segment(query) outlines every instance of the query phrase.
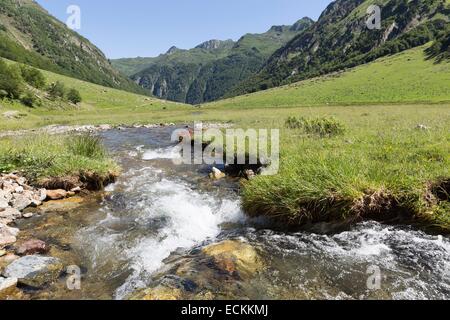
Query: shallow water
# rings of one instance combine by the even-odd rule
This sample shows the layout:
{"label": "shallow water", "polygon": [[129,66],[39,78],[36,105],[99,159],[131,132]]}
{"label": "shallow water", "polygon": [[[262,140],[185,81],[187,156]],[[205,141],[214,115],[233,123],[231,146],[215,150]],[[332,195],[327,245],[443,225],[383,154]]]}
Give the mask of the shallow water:
{"label": "shallow water", "polygon": [[[156,280],[179,278],[179,264],[189,265],[188,280],[194,292],[210,292],[216,298],[286,299],[450,299],[450,240],[446,237],[430,235],[402,226],[388,226],[373,222],[361,223],[344,232],[332,235],[321,235],[307,232],[287,233],[271,231],[263,228],[262,222],[247,219],[240,208],[237,182],[231,179],[213,183],[207,176],[210,168],[206,166],[175,166],[171,160],[180,155],[170,142],[171,128],[131,129],[101,133],[106,145],[122,166],[123,174],[115,184],[109,186],[101,199],[94,198],[75,209],[68,209],[61,213],[44,214],[21,227],[28,228],[28,234],[48,240],[56,246],[52,253],[62,258],[65,263],[79,265],[83,271],[82,290],[68,291],[63,280],[41,292],[30,292],[31,298],[114,299],[122,299],[139,289],[154,285]],[[206,260],[200,251],[205,246],[229,239],[236,239],[251,245],[258,254],[264,267],[253,274],[241,277],[225,275]]]}

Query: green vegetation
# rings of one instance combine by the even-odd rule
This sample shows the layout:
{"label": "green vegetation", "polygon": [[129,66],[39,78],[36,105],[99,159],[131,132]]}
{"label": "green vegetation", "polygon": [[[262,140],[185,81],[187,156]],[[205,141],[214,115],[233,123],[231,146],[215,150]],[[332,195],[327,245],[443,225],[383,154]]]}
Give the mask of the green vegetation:
{"label": "green vegetation", "polygon": [[50,15],[34,1],[28,0],[1,0],[0,5],[0,20],[3,26],[0,30],[0,57],[5,58],[43,69],[110,87],[136,92],[145,93],[141,88],[115,70],[101,51],[86,39],[66,27],[66,25]]}
{"label": "green vegetation", "polygon": [[61,81],[57,81],[51,84],[50,84],[47,90],[48,93],[50,98],[54,100],[60,98],[58,99],[63,99],[65,95],[66,89],[64,83],[61,82]]}
{"label": "green vegetation", "polygon": [[[313,136],[299,136],[296,129],[283,129],[282,136],[281,169],[279,175],[266,177],[262,176],[245,183],[243,191],[243,204],[246,211],[252,216],[266,215],[274,218],[279,222],[297,226],[310,222],[352,221],[365,218],[401,221],[402,216],[408,222],[415,221],[450,232],[450,212],[443,209],[447,205],[438,195],[432,185],[445,185],[441,183],[450,177],[450,105],[440,106],[332,107],[286,109],[274,116],[270,116],[270,109],[258,112],[258,119],[265,118],[262,127],[268,123],[275,127],[282,127],[280,116],[287,114],[304,117],[319,116],[327,117],[332,116],[344,124],[347,129],[344,135],[319,140]],[[419,123],[430,129],[421,129]]]}
{"label": "green vegetation", "polygon": [[12,63],[8,64],[4,61],[0,59],[0,96],[9,98],[11,102],[19,101],[24,105],[28,107],[34,107],[42,104],[43,99],[40,98],[38,94],[45,96],[51,101],[66,102],[70,102],[74,104],[79,104],[82,100],[80,92],[73,88],[67,90],[64,83],[58,80],[52,83],[46,88],[46,79],[42,71],[25,65],[20,65]]}
{"label": "green vegetation", "polygon": [[26,176],[37,184],[42,178],[75,176],[79,177],[96,176],[99,181],[105,181],[118,174],[119,167],[107,156],[98,138],[87,136],[58,136],[38,135],[36,136],[31,136],[8,138],[0,139],[0,172],[8,172],[14,170],[23,170]]}
{"label": "green vegetation", "polygon": [[261,34],[245,34],[238,42],[212,40],[204,43],[191,50],[184,50],[172,48],[165,54],[155,58],[120,59],[112,61],[113,65],[136,81],[142,86],[150,90],[153,95],[165,99],[193,104],[216,100],[223,96],[233,87],[250,76],[256,74],[264,64],[269,56],[295,36],[310,26],[313,22],[308,18],[303,18],[292,26],[275,26],[265,33]]}
{"label": "green vegetation", "polygon": [[72,89],[69,90],[67,94],[67,99],[71,102],[75,104],[82,102],[82,98],[81,95],[78,90],[72,88]]}
{"label": "green vegetation", "polygon": [[[1,121],[0,128],[7,129],[38,127],[49,124],[118,124],[170,122],[186,123],[192,121],[233,122],[237,128],[281,128],[281,167],[278,175],[257,177],[243,184],[242,196],[244,209],[252,216],[266,215],[287,226],[297,226],[312,222],[327,221],[332,222],[371,219],[417,223],[446,232],[450,231],[448,204],[448,183],[450,176],[450,118],[449,61],[437,62],[426,58],[428,45],[400,53],[341,73],[304,81],[293,85],[204,105],[198,108],[155,100],[141,96],[106,88],[44,71],[48,83],[60,81],[67,87],[78,88],[84,100],[77,109],[44,108],[26,109],[26,118]],[[61,163],[63,170],[46,164],[47,156],[38,156],[33,166],[46,168],[42,174],[59,174],[77,171],[77,166],[87,166],[80,160],[94,154],[96,142],[85,143],[81,137],[79,142],[71,141],[72,147],[64,147],[62,154],[69,154],[80,162]],[[21,146],[20,142],[5,139],[1,143],[5,151],[0,154],[11,154],[5,146]],[[23,162],[10,159],[2,162],[3,167],[24,167]],[[3,99],[1,104],[13,110],[23,111],[22,107]],[[295,118],[299,125],[285,126],[289,117]],[[102,170],[100,165],[96,169],[91,161],[89,170]],[[41,148],[50,154],[57,151],[49,148]]]}
{"label": "green vegetation", "polygon": [[[32,104],[39,107],[31,109],[27,107],[18,99],[13,99],[5,92],[3,101],[0,86],[0,130],[11,130],[32,128],[55,124],[67,125],[72,124],[108,124],[153,123],[164,122],[179,111],[185,111],[179,113],[179,121],[182,121],[183,116],[192,113],[192,109],[182,104],[172,103],[115,89],[104,87],[47,71],[41,70],[48,86],[42,90],[35,89],[29,86],[25,93],[30,93],[36,101]],[[68,101],[68,95],[66,88],[77,90],[82,100],[76,107]],[[60,89],[57,97],[65,97],[52,99],[45,89],[59,82],[64,89],[64,94]],[[6,63],[0,59],[0,66],[10,66],[14,69],[20,69],[17,63],[6,60]],[[20,116],[8,119],[1,115],[8,111],[18,112]],[[0,79],[6,73],[0,72]]]}
{"label": "green vegetation", "polygon": [[290,116],[286,121],[286,127],[290,129],[298,129],[307,135],[317,136],[322,137],[330,137],[338,135],[342,135],[345,131],[345,127],[339,122],[334,118],[318,118],[308,119],[302,117],[298,118],[294,116]]}
{"label": "green vegetation", "polygon": [[209,107],[232,108],[292,107],[301,106],[310,106],[368,104],[416,103],[420,102],[437,103],[450,101],[450,61],[446,60],[436,64],[433,59],[428,59],[424,51],[429,45],[409,50],[390,57],[382,58],[370,63],[345,71],[303,81],[283,87],[260,92],[250,95],[233,98],[208,104]]}
{"label": "green vegetation", "polygon": [[[228,93],[228,97],[262,90],[318,76],[364,64],[385,56],[394,54],[425,44],[438,38],[442,30],[447,29],[449,24],[450,8],[445,4],[446,0],[385,0],[376,2],[371,0],[339,0],[330,4],[317,23],[296,37],[272,56],[259,74],[241,83]],[[382,28],[378,30],[372,30],[364,27],[367,17],[365,13],[368,6],[375,3],[382,6]]]}
{"label": "green vegetation", "polygon": [[23,80],[21,76],[20,71],[16,65],[8,65],[0,60],[0,89],[4,94],[6,96],[13,99],[18,99],[22,93],[24,89]]}

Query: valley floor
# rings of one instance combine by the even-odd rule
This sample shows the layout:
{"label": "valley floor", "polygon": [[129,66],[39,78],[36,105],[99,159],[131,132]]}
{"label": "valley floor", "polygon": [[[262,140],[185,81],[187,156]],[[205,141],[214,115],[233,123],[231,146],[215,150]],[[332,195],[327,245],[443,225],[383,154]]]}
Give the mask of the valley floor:
{"label": "valley floor", "polygon": [[[25,122],[25,128],[52,124],[123,124],[172,122],[182,124],[191,124],[195,121],[214,122],[231,122],[237,128],[275,128],[281,130],[281,170],[277,176],[260,177],[243,184],[243,206],[250,215],[266,215],[274,217],[276,221],[295,227],[310,222],[352,221],[366,218],[423,224],[433,229],[446,232],[450,231],[450,213],[448,199],[450,171],[450,104],[412,105],[334,106],[286,108],[275,109],[267,108],[234,109],[232,113],[224,108],[205,107],[199,108],[180,106],[169,110],[165,109],[147,111],[142,110],[132,113],[104,111],[93,114],[83,112],[68,114],[48,113],[43,123]],[[306,135],[299,130],[286,128],[286,120],[291,116],[318,119],[332,117],[345,127],[344,134],[333,137],[321,137]],[[14,137],[0,140],[0,146],[9,145],[9,150],[18,149],[24,144],[15,142],[26,138]],[[75,164],[63,174],[68,174],[78,171]]]}

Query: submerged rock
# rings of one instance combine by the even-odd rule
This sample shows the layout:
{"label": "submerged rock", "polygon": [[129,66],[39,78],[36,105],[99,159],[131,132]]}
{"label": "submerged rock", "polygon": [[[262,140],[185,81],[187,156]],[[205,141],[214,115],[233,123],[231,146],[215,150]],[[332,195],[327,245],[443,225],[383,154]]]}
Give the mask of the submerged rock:
{"label": "submerged rock", "polygon": [[50,249],[44,241],[36,239],[32,239],[32,240],[27,241],[21,245],[19,247],[16,251],[18,255],[25,256],[23,255],[43,254],[47,253]]}
{"label": "submerged rock", "polygon": [[226,177],[226,174],[222,172],[218,169],[214,167],[213,166],[212,171],[210,174],[210,178],[215,180],[219,180],[222,179]]}
{"label": "submerged rock", "polygon": [[264,266],[260,257],[255,248],[248,244],[238,240],[227,240],[220,243],[214,244],[204,248],[202,251],[204,254],[213,258],[217,267],[230,274],[238,273],[241,276],[251,276],[262,270]]}
{"label": "submerged rock", "polygon": [[4,276],[8,277],[17,278],[19,283],[28,286],[35,288],[40,288],[58,279],[64,268],[63,264],[61,263],[59,259],[51,257],[46,257],[35,255],[21,257],[8,265],[3,273]]}
{"label": "submerged rock", "polygon": [[137,293],[131,296],[129,300],[157,301],[168,301],[183,300],[183,290],[176,288],[170,288],[162,286],[157,286],[159,287],[144,290]]}
{"label": "submerged rock", "polygon": [[17,286],[18,280],[17,278],[6,278],[0,277],[0,299],[4,299],[15,291]]}

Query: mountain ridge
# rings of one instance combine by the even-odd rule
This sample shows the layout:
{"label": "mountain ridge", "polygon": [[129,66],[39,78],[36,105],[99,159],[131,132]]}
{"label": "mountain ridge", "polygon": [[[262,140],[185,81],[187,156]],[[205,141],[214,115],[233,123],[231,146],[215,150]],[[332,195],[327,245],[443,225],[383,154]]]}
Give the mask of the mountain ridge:
{"label": "mountain ridge", "polygon": [[57,19],[35,1],[31,0],[1,0],[0,5],[0,56],[9,59],[24,63],[33,66],[109,87],[122,89],[134,92],[145,93],[138,86],[114,69],[102,51],[87,39],[70,29],[62,22]]}
{"label": "mountain ridge", "polygon": [[237,41],[229,40],[208,40],[189,50],[170,48],[168,52],[153,58],[137,58],[112,60],[113,66],[158,97],[174,101],[196,104],[214,100],[220,98],[232,87],[258,71],[263,65],[266,60],[273,52],[312,24],[313,20],[309,18],[302,18],[290,26],[272,26],[267,32],[260,34],[249,33],[244,35]]}
{"label": "mountain ridge", "polygon": [[[437,38],[442,29],[448,28],[450,12],[448,0],[382,0],[378,1],[368,0],[336,0],[327,7],[316,22],[310,28],[294,38],[272,55],[258,74],[246,80],[231,90],[227,97],[245,94],[298,81],[363,64],[384,56],[422,45]],[[382,26],[381,30],[371,30],[365,25],[368,17],[366,13],[369,6],[376,3],[380,5],[382,15],[381,20]]]}

